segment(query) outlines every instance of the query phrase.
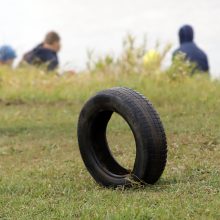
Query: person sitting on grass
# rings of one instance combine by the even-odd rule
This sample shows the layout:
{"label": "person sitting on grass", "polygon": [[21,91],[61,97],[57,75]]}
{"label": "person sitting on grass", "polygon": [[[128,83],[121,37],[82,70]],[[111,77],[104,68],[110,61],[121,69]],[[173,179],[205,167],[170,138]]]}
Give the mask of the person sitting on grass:
{"label": "person sitting on grass", "polygon": [[207,56],[204,51],[203,51],[197,46],[193,40],[194,40],[194,33],[193,28],[189,25],[185,25],[179,29],[179,35],[180,47],[173,53],[173,57],[175,60],[176,55],[181,54],[183,54],[187,60],[191,62],[196,64],[196,69],[203,72],[207,72],[209,71],[209,67],[208,60]]}
{"label": "person sitting on grass", "polygon": [[6,65],[11,67],[13,64],[16,57],[16,53],[14,49],[11,47],[6,45],[1,47],[0,48],[0,65]]}
{"label": "person sitting on grass", "polygon": [[48,71],[52,71],[56,70],[59,64],[59,62],[57,54],[60,50],[61,46],[60,39],[60,37],[56,32],[52,31],[47,34],[43,42],[43,43],[40,44],[32,50],[24,55],[23,60],[24,61],[29,64],[31,65],[40,66],[44,66],[46,67]]}

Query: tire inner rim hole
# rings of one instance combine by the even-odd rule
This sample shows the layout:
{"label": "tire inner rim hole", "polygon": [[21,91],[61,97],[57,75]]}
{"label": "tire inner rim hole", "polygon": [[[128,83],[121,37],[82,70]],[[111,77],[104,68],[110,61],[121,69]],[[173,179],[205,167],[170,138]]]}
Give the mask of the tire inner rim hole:
{"label": "tire inner rim hole", "polygon": [[118,114],[117,113],[113,113],[111,118],[107,126],[106,135],[107,140],[109,147],[111,153],[114,158],[121,166],[130,171],[132,171],[134,166],[136,154],[136,145],[133,133],[127,122]]}

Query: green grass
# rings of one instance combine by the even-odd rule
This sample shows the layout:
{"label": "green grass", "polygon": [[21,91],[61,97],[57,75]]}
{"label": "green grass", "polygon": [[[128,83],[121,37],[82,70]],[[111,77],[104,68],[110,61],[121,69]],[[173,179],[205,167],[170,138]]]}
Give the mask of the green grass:
{"label": "green grass", "polygon": [[[33,69],[27,70],[22,69],[14,72],[7,69],[0,69],[0,76],[0,219],[160,219],[220,219],[220,116],[220,83],[211,81],[205,77],[196,76],[192,78],[186,76],[175,79],[165,75],[131,74],[82,74],[78,76],[60,77],[43,75]],[[77,140],[76,131],[78,115],[83,104],[91,95],[102,89],[109,88],[115,86],[126,86],[137,90],[145,95],[154,105],[160,115],[165,127],[169,146],[168,160],[165,172],[159,182],[155,186],[137,187],[125,190],[121,188],[114,190],[102,188],[95,183],[85,168],[80,156]],[[126,167],[131,165],[134,148],[130,132],[126,124],[115,116],[108,130],[108,137],[115,155]]]}

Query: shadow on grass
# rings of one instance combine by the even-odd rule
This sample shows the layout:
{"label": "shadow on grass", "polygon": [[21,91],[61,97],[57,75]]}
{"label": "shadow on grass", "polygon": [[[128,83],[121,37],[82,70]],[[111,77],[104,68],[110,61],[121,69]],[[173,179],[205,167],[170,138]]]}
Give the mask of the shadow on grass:
{"label": "shadow on grass", "polygon": [[139,184],[141,183],[134,184],[131,186],[120,186],[116,188],[107,188],[100,186],[98,186],[99,190],[102,190],[111,189],[115,191],[128,192],[137,192],[142,191],[157,192],[161,192],[169,190],[171,188],[175,187],[179,185],[190,183],[191,184],[199,182],[198,178],[197,178],[192,175],[191,175],[187,177],[184,175],[183,174],[182,178],[178,178],[174,177],[169,179],[165,179],[161,178],[158,182],[152,185],[153,184]]}

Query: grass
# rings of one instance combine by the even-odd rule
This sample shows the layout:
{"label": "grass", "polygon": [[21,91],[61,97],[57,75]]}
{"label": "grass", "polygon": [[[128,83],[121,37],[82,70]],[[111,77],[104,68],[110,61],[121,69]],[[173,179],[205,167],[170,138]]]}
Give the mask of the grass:
{"label": "grass", "polygon": [[[14,71],[1,67],[0,72],[0,219],[126,219],[220,219],[220,116],[220,82],[212,81],[205,76],[197,75],[188,78],[190,70],[187,66],[178,63],[166,71],[161,72],[157,67],[148,65],[147,69],[141,65],[140,58],[144,52],[141,46],[138,51],[130,37],[130,46],[126,44],[122,55],[117,59],[107,56],[89,64],[89,73],[72,76],[59,77],[53,74],[47,75],[33,68],[18,69]],[[159,113],[166,131],[169,149],[167,166],[163,175],[158,183],[152,186],[140,187],[136,186],[130,189],[119,188],[115,190],[102,188],[95,183],[85,168],[80,156],[76,132],[78,116],[83,104],[88,98],[99,90],[115,86],[126,86],[137,90],[145,95],[152,102]],[[114,155],[125,167],[131,167],[135,151],[133,138],[127,124],[115,114],[108,127],[108,138]]]}
{"label": "grass", "polygon": [[[220,134],[219,130],[220,120],[219,116],[220,108],[220,83],[212,82],[205,77],[196,76],[192,78],[186,77],[180,81],[173,81],[165,75],[153,76],[131,74],[126,76],[88,74],[72,77],[57,78],[56,76],[35,75],[34,70],[10,72],[5,70],[1,73],[0,104],[0,205],[0,219],[7,219],[220,219],[220,193]],[[141,92],[151,100],[158,111],[165,126],[168,140],[169,150],[167,167],[160,181],[155,185],[126,190],[120,188],[116,190],[104,189],[96,184],[86,170],[79,154],[76,134],[77,118],[83,103],[93,94],[101,89],[121,85],[130,87]],[[130,163],[129,159],[132,155],[126,153],[126,149],[133,153],[134,148],[129,130],[126,124],[115,116],[109,128],[109,140],[114,150],[116,156],[123,164]],[[15,83],[12,87],[12,79]]]}

